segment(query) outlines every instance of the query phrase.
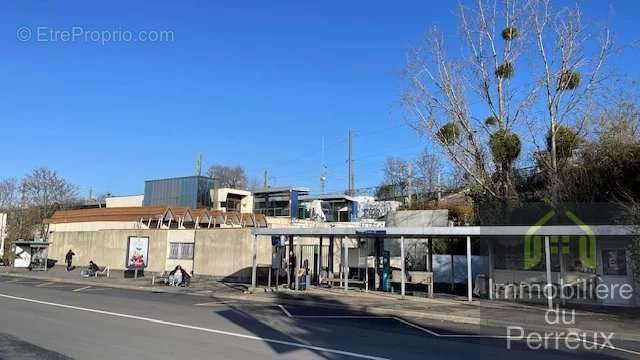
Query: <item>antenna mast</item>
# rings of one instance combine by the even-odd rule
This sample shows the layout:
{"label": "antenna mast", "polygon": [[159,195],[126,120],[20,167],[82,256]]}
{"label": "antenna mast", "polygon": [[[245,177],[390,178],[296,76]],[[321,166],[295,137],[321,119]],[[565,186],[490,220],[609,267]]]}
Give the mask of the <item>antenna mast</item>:
{"label": "antenna mast", "polygon": [[201,176],[202,164],[203,158],[203,154],[201,153],[199,153],[197,157],[195,171],[195,175],[197,176]]}
{"label": "antenna mast", "polygon": [[352,141],[352,130],[349,128],[348,147],[348,192],[347,192],[349,196],[355,196],[355,184],[354,163],[352,151],[353,150]]}
{"label": "antenna mast", "polygon": [[326,188],[327,172],[327,168],[325,162],[325,140],[323,135],[322,140],[322,161],[320,177],[321,194],[325,194]]}

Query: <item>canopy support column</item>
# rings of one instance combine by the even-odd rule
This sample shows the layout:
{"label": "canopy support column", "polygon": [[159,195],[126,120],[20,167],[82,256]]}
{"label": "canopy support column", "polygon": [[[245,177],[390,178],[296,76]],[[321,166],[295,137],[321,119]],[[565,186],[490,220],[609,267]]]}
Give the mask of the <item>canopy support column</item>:
{"label": "canopy support column", "polygon": [[253,245],[252,262],[252,278],[251,293],[255,292],[257,280],[257,243],[258,235],[254,235]]}
{"label": "canopy support column", "polygon": [[473,282],[472,273],[472,264],[471,241],[471,237],[467,236],[466,240],[467,254],[467,283],[468,301],[471,302],[473,297],[473,290],[472,286]]}
{"label": "canopy support column", "polygon": [[401,258],[401,296],[404,300],[405,296],[405,255],[404,240],[404,236],[401,236],[400,240]]}
{"label": "canopy support column", "polygon": [[550,244],[549,236],[545,236],[544,239],[545,252],[546,274],[546,281],[547,283],[545,288],[545,292],[548,300],[548,306],[550,310],[553,309],[553,298],[551,272]]}

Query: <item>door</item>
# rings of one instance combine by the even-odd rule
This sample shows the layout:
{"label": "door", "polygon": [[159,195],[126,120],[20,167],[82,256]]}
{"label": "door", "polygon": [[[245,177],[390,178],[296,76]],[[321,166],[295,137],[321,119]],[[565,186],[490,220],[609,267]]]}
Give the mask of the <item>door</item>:
{"label": "door", "polygon": [[[601,263],[601,284],[607,287],[606,293],[600,289],[599,297],[604,305],[611,305],[624,306],[633,304],[633,285],[628,251],[624,247],[616,246],[603,246],[600,250],[599,254]],[[606,294],[606,296],[601,295]]]}

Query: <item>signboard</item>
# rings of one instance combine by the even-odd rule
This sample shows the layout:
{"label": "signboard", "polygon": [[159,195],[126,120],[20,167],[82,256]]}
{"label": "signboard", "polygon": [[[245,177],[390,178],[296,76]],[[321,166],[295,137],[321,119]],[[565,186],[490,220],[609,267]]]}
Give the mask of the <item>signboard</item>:
{"label": "signboard", "polygon": [[15,256],[14,259],[14,264],[13,262],[15,268],[28,268],[31,262],[31,256],[30,245],[26,244],[16,244],[14,251]]}
{"label": "signboard", "polygon": [[386,234],[386,230],[372,230],[358,231],[357,229],[356,234],[356,235],[361,236],[369,236],[373,237],[380,236],[385,236]]}
{"label": "signboard", "polygon": [[149,237],[130,236],[128,239],[127,253],[126,264],[127,268],[142,268],[147,266],[148,262]]}

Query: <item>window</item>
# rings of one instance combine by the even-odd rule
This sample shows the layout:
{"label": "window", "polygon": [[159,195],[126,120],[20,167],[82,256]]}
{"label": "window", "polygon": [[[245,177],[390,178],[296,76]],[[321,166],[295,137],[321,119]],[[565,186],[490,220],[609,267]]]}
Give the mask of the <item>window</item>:
{"label": "window", "polygon": [[193,259],[194,245],[193,243],[170,243],[170,252],[169,259]]}

